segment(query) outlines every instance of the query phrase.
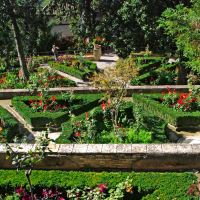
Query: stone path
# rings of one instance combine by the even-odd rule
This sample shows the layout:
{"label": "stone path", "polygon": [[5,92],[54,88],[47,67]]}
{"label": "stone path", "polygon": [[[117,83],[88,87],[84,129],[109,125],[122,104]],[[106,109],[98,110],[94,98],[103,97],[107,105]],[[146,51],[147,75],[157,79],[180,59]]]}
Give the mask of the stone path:
{"label": "stone path", "polygon": [[[19,125],[19,132],[23,134],[23,135],[27,135],[27,138],[30,142],[34,141],[35,137],[36,137],[41,133],[32,130],[33,127],[26,122],[23,117],[19,115],[19,114],[11,105],[11,100],[0,100],[0,106],[2,106],[4,108],[18,121]],[[50,139],[55,140],[61,135],[61,132],[50,132],[48,136],[49,136]]]}
{"label": "stone path", "polygon": [[169,124],[168,125],[168,131],[169,135],[172,140],[172,141],[176,141],[178,143],[196,144],[200,144],[200,126],[199,128],[191,129],[187,131],[177,131],[175,127]]}
{"label": "stone path", "polygon": [[[105,68],[112,67],[114,66],[116,62],[119,58],[116,54],[104,54],[103,56],[102,54],[100,61],[95,61],[93,62],[97,64],[97,69],[101,71],[105,69]],[[81,79],[79,79],[66,73],[62,72],[58,70],[52,69],[48,64],[44,64],[40,66],[44,68],[45,68],[51,71],[55,71],[57,74],[61,76],[69,79],[75,82],[76,82],[77,86],[84,87],[84,86],[86,87],[90,85],[90,83],[89,82],[85,82]]]}
{"label": "stone path", "polygon": [[116,54],[104,54],[103,56],[102,54],[100,61],[93,61],[97,64],[97,68],[100,70],[104,70],[105,68],[112,67],[114,66],[116,62],[119,58]]}
{"label": "stone path", "polygon": [[78,85],[76,86],[88,86],[88,83],[83,81],[82,79],[79,79],[66,73],[62,72],[58,70],[53,69],[48,65],[44,65],[41,67],[48,69],[50,71],[56,71],[54,72],[61,76],[69,79],[73,81]]}

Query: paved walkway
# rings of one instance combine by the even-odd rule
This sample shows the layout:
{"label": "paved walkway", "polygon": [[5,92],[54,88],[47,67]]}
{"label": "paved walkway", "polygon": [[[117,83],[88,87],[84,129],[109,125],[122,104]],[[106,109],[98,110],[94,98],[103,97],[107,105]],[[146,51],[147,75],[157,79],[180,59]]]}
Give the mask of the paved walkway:
{"label": "paved walkway", "polygon": [[76,86],[88,86],[88,83],[83,81],[82,79],[79,79],[66,73],[62,72],[58,70],[53,69],[48,65],[44,65],[41,67],[48,69],[50,71],[56,71],[54,72],[61,76],[69,79],[73,81],[78,85]]}
{"label": "paved walkway", "polygon": [[119,58],[116,54],[104,54],[103,56],[102,54],[100,61],[93,61],[97,64],[97,68],[100,70],[104,70],[105,68],[112,67],[114,66],[116,62]]}

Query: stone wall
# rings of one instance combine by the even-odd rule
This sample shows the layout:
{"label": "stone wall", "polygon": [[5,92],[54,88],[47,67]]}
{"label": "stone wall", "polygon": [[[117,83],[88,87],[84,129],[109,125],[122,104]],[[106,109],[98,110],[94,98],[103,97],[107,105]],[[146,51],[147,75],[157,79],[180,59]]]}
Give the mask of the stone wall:
{"label": "stone wall", "polygon": [[[97,171],[110,170],[117,171],[121,170],[128,171],[175,171],[196,170],[200,170],[200,145],[178,144],[147,144],[149,145],[141,144],[72,144],[66,144],[54,145],[50,145],[51,151],[47,152],[47,156],[40,164],[35,167],[38,169],[51,169],[74,170],[93,170]],[[0,144],[0,168],[6,169],[13,168],[11,164],[10,160],[6,160],[6,150],[4,146]],[[34,149],[34,145],[30,144],[22,145],[21,143],[21,148],[17,151],[22,152],[26,152],[31,149]],[[16,147],[13,143],[13,148]]]}
{"label": "stone wall", "polygon": [[[177,92],[187,92],[188,90],[188,86],[184,85],[174,85],[170,86],[132,86],[127,87],[127,96],[132,96],[132,94],[137,93],[160,93],[167,90],[168,87],[169,87],[172,89],[176,89]],[[64,88],[51,88],[50,90],[50,94],[54,94],[64,92],[70,91],[74,91],[74,93],[82,93],[80,94],[89,93],[97,93],[98,91],[98,90],[92,87],[68,87]],[[29,90],[25,89],[0,89],[0,99],[10,99],[14,97],[15,96],[19,96],[30,95],[30,94]],[[199,87],[200,87],[200,85],[196,86]]]}

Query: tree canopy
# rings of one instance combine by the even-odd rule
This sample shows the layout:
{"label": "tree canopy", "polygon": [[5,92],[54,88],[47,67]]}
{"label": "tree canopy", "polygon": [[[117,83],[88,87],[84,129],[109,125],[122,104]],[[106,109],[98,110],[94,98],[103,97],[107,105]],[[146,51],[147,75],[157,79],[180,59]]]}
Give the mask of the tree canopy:
{"label": "tree canopy", "polygon": [[186,7],[182,4],[178,5],[175,9],[171,9],[169,8],[164,12],[160,21],[160,26],[164,28],[167,35],[168,35],[172,36],[174,40],[179,51],[183,52],[183,56],[188,59],[188,65],[195,71],[199,73],[200,73],[200,0],[193,0],[193,4],[190,8]]}

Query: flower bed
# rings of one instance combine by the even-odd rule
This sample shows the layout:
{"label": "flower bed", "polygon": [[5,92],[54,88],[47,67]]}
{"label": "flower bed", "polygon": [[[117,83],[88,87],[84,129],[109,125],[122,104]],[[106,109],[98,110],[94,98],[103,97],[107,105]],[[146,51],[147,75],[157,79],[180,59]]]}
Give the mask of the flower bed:
{"label": "flower bed", "polygon": [[79,114],[87,111],[98,105],[98,102],[101,95],[93,94],[89,95],[76,95],[73,97],[69,96],[71,95],[65,95],[51,96],[50,95],[48,99],[44,99],[43,97],[39,96],[34,96],[14,97],[12,100],[12,104],[15,108],[25,120],[37,130],[45,129],[47,124],[51,127],[60,128],[61,124],[67,120],[69,119],[69,111],[70,111],[78,115]]}
{"label": "flower bed", "polygon": [[14,137],[16,136],[17,132],[18,124],[16,120],[14,118],[10,113],[0,106],[0,143],[11,142]]}
{"label": "flower bed", "polygon": [[116,132],[114,132],[113,126],[111,118],[111,107],[110,109],[109,104],[103,101],[100,105],[91,110],[90,112],[82,113],[68,120],[62,124],[62,132],[61,136],[57,139],[56,143],[96,143],[100,144],[117,143],[162,143],[167,142],[167,138],[165,134],[165,127],[166,125],[163,121],[151,116],[145,116],[141,117],[142,123],[138,124],[137,114],[133,112],[133,106],[132,102],[124,102],[120,107],[119,112],[118,123],[116,128]]}
{"label": "flower bed", "polygon": [[80,58],[72,60],[61,60],[57,62],[49,62],[49,63],[52,68],[63,72],[83,80],[87,81],[90,76],[96,71],[97,71],[97,67],[95,63],[92,62],[81,57]]}
{"label": "flower bed", "polygon": [[188,104],[186,102],[184,103],[182,98],[181,97],[181,93],[178,99],[174,106],[177,106],[178,109],[175,109],[172,105],[171,107],[162,102],[164,97],[160,94],[142,95],[138,95],[134,94],[133,96],[133,100],[134,104],[140,107],[146,111],[144,112],[149,112],[154,114],[154,115],[158,116],[163,119],[168,123],[180,128],[186,128],[192,126],[199,126],[200,124],[200,110],[191,110],[190,112],[186,112],[185,113],[184,108],[186,108]]}
{"label": "flower bed", "polygon": [[52,88],[55,87],[63,87],[76,86],[76,83],[68,79],[58,75],[54,73],[51,73],[44,69],[38,69],[32,72],[31,72],[29,81],[26,83],[23,82],[22,79],[19,78],[18,74],[18,70],[14,70],[6,72],[0,74],[0,89],[19,89],[28,88],[32,85],[38,84],[43,81],[44,83],[44,81],[49,85],[47,86]]}
{"label": "flower bed", "polygon": [[[161,199],[165,200],[180,199],[190,200],[199,198],[191,195],[191,186],[193,182],[197,183],[197,177],[191,173],[155,173],[151,172],[147,173],[123,172],[119,173],[110,172],[103,172],[99,173],[91,172],[75,172],[53,171],[33,171],[31,178],[34,189],[34,193],[40,194],[42,196],[49,195],[49,200],[51,195],[56,195],[54,199],[58,200],[79,198],[84,196],[90,198],[95,199],[95,193],[99,199],[121,199],[146,199],[150,200]],[[9,195],[16,194],[16,199],[22,199],[27,183],[23,172],[18,172],[11,170],[0,170],[0,181],[1,195]],[[27,200],[29,195],[26,189]],[[18,198],[20,194],[22,198]]]}

